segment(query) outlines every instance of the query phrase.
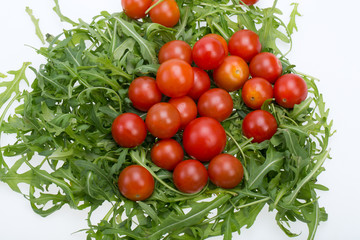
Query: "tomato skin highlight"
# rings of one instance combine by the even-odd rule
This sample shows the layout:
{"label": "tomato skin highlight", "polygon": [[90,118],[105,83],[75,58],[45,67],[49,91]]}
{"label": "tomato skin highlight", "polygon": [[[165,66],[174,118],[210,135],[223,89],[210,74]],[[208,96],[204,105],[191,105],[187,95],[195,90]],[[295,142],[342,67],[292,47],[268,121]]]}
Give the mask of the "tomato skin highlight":
{"label": "tomato skin highlight", "polygon": [[274,83],[280,76],[282,72],[282,66],[280,61],[274,54],[267,52],[263,52],[258,54],[251,60],[249,67],[251,76],[254,77],[261,77],[267,80],[271,83]]}
{"label": "tomato skin highlight", "polygon": [[208,173],[204,165],[200,162],[196,160],[186,160],[178,164],[175,168],[173,174],[173,180],[176,187],[181,191],[185,193],[196,193],[201,191],[206,185],[208,181]]}
{"label": "tomato skin highlight", "polygon": [[159,61],[160,64],[168,60],[173,59],[178,59],[183,60],[188,63],[192,65],[192,50],[190,45],[184,41],[178,40],[174,40],[169,42],[168,42],[161,47],[159,53],[158,57]]}
{"label": "tomato skin highlight", "polygon": [[189,97],[188,96],[185,96],[177,98],[172,98],[167,102],[173,105],[179,111],[181,119],[181,122],[180,129],[184,129],[188,123],[197,117],[197,106],[195,102]]}
{"label": "tomato skin highlight", "polygon": [[217,68],[223,61],[225,57],[225,50],[221,42],[216,39],[212,37],[203,37],[194,44],[192,54],[193,60],[198,67],[204,70],[211,70]]}
{"label": "tomato skin highlight", "polygon": [[272,99],[273,97],[273,89],[272,85],[265,79],[256,77],[251,79],[246,82],[245,83],[242,89],[242,98],[245,104],[249,107],[253,109],[260,109],[264,102],[268,99]]}
{"label": "tomato skin highlight", "polygon": [[133,106],[137,109],[141,111],[145,111],[149,110],[149,108],[155,104],[160,102],[162,98],[162,94],[158,88],[155,79],[154,79],[150,77],[142,76],[144,77],[139,77],[133,80],[130,85],[128,90],[128,94],[129,98],[132,102]]}
{"label": "tomato skin highlight", "polygon": [[137,165],[131,165],[122,170],[118,179],[118,186],[120,191],[122,195],[131,200],[136,201],[140,201],[144,200],[148,198],[152,195],[154,188],[155,183],[153,177],[147,169],[141,166]]}
{"label": "tomato skin highlight", "polygon": [[193,67],[194,79],[193,87],[190,90],[187,95],[193,99],[194,101],[198,100],[200,96],[208,90],[210,89],[211,83],[210,77],[208,75],[205,71],[199,68],[195,67]]}
{"label": "tomato skin highlight", "polygon": [[231,155],[227,154],[220,154],[213,158],[210,162],[208,168],[208,172],[211,182],[218,186],[222,188],[229,189],[236,187],[243,179],[244,170],[241,162],[235,157]]}
{"label": "tomato skin highlight", "polygon": [[[178,22],[180,18],[180,11],[177,4],[175,0],[165,0],[150,10],[149,14],[152,22],[157,23],[169,28],[175,26]],[[158,0],[156,0],[152,2],[151,6],[155,4]]]}
{"label": "tomato skin highlight", "polygon": [[152,3],[152,1],[150,0],[123,0],[121,1],[122,7],[126,15],[131,18],[134,19],[144,18],[146,15],[145,13]]}
{"label": "tomato skin highlight", "polygon": [[128,148],[132,148],[142,144],[146,137],[147,133],[146,127],[144,121],[137,115],[133,113],[124,113],[120,115],[113,121],[111,130],[113,138],[117,144],[123,147]]}
{"label": "tomato skin highlight", "polygon": [[277,129],[277,123],[275,117],[270,113],[266,111],[262,110],[256,110],[252,112],[251,112],[245,116],[243,120],[242,127],[243,134],[248,138],[254,137],[253,138],[252,142],[256,142],[259,143],[269,139],[276,133]]}
{"label": "tomato skin highlight", "polygon": [[255,4],[259,1],[257,0],[242,0],[246,5],[250,6]]}
{"label": "tomato skin highlight", "polygon": [[286,108],[293,108],[295,104],[299,104],[306,99],[308,93],[307,86],[306,82],[300,76],[293,74],[286,74],[282,76],[275,82],[274,89],[274,94],[276,102],[281,106],[285,107]]}
{"label": "tomato skin highlight", "polygon": [[211,37],[217,40],[221,43],[224,48],[225,52],[225,56],[228,56],[229,51],[228,48],[228,44],[226,40],[221,36],[219,34],[215,34],[211,33],[212,34],[208,34],[203,37]]}
{"label": "tomato skin highlight", "polygon": [[256,33],[250,30],[240,30],[234,33],[231,37],[229,41],[229,50],[231,54],[240,57],[246,61],[246,62],[250,62],[253,57],[259,53],[260,53],[262,47],[260,42],[259,37]]}
{"label": "tomato skin highlight", "polygon": [[184,152],[181,146],[178,142],[173,139],[164,139],[159,141],[152,147],[151,152],[151,158],[152,162],[158,166],[158,167],[163,168],[169,171],[173,171],[176,166],[179,163],[183,160],[184,156]]}

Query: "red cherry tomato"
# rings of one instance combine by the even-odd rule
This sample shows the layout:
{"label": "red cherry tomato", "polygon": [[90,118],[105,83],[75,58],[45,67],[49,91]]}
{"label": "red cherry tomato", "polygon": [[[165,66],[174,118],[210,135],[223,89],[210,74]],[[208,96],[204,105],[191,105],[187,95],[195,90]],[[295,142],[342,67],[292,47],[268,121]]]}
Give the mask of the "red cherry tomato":
{"label": "red cherry tomato", "polygon": [[181,122],[180,114],[176,108],[172,105],[168,103],[161,102],[154,105],[150,108],[147,114],[145,122],[147,128],[152,135],[156,137],[164,139],[173,137],[177,132],[180,126]]}
{"label": "red cherry tomato", "polygon": [[259,38],[259,36],[254,32],[250,30],[239,30],[233,34],[229,41],[229,50],[232,56],[233,55],[238,56],[245,60],[246,62],[250,62],[253,57],[259,53],[260,53],[261,49],[261,44]]}
{"label": "red cherry tomato", "polygon": [[203,93],[210,89],[211,83],[211,81],[207,73],[203,70],[199,68],[195,67],[193,67],[194,77],[194,82],[193,86],[190,90],[187,95],[191,97],[192,99],[196,101]]}
{"label": "red cherry tomato", "polygon": [[242,127],[243,134],[248,138],[253,138],[253,142],[257,142],[259,143],[265,141],[263,140],[268,140],[276,133],[277,129],[277,123],[275,117],[270,113],[266,111],[262,110],[256,110],[252,112],[251,112],[245,116],[243,120]]}
{"label": "red cherry tomato", "polygon": [[198,67],[204,70],[211,70],[217,68],[223,61],[225,57],[225,50],[221,42],[212,37],[204,37],[197,41],[193,47],[192,56],[195,63]]}
{"label": "red cherry tomato", "polygon": [[264,78],[270,82],[270,83],[274,83],[275,82],[277,78],[279,78],[282,72],[282,66],[280,61],[274,54],[267,52],[264,52],[257,54],[251,61],[249,66],[252,77],[260,77]]}
{"label": "red cherry tomato", "polygon": [[131,165],[122,170],[119,176],[118,181],[118,186],[120,191],[122,195],[131,200],[136,201],[141,201],[146,199],[152,195],[154,188],[155,183],[153,177],[147,169],[141,166],[137,165]]}
{"label": "red cherry tomato", "polygon": [[167,96],[172,97],[178,97],[185,96],[189,92],[193,85],[194,74],[191,66],[186,62],[182,60],[176,59],[171,59],[161,64],[159,68],[157,73],[156,80],[157,85],[161,92]]}
{"label": "red cherry tomato", "polygon": [[137,115],[133,113],[124,113],[120,115],[113,121],[111,131],[114,139],[120,147],[130,148],[135,147],[143,143],[146,137],[147,133],[146,127],[144,121]]}
{"label": "red cherry tomato", "polygon": [[175,168],[173,174],[173,180],[176,187],[181,191],[185,193],[196,193],[202,190],[206,186],[208,179],[208,173],[204,165],[200,162],[196,160],[187,160],[178,164]]}
{"label": "red cherry tomato", "polygon": [[227,154],[220,154],[213,158],[210,162],[208,168],[208,172],[211,182],[218,186],[222,188],[228,189],[236,187],[242,180],[244,171],[241,163],[238,159],[231,155]]}
{"label": "red cherry tomato", "polygon": [[211,37],[217,40],[221,43],[224,48],[225,52],[225,56],[228,56],[228,52],[229,52],[228,48],[228,44],[226,40],[221,36],[220,35],[211,33],[212,34],[208,34],[203,37]]}
{"label": "red cherry tomato", "polygon": [[220,123],[213,118],[205,117],[200,117],[190,122],[185,129],[183,135],[183,145],[186,152],[191,156],[201,161],[210,161],[214,157],[219,154],[224,150],[226,143],[226,134],[224,129]]}
{"label": "red cherry tomato", "polygon": [[184,157],[184,152],[180,144],[176,141],[172,139],[164,139],[159,141],[152,147],[151,152],[151,158],[154,164],[155,164],[159,167],[171,171],[176,167],[176,165],[182,161]]}
{"label": "red cherry tomato", "polygon": [[[178,22],[180,18],[180,12],[177,4],[175,0],[165,0],[150,10],[149,14],[152,22],[160,24],[166,27],[171,27],[175,26]],[[151,6],[155,4],[159,0],[155,0],[151,5]]]}
{"label": "red cherry tomato", "polygon": [[197,114],[197,106],[195,102],[189,97],[187,96],[182,96],[184,97],[175,98],[171,98],[168,103],[172,104],[179,111],[181,119],[181,122],[180,129],[184,129],[189,122],[196,118]]}
{"label": "red cherry tomato", "polygon": [[184,41],[178,40],[175,40],[168,42],[162,46],[159,52],[158,59],[159,57],[159,62],[160,64],[168,60],[173,59],[178,59],[186,61],[187,63],[192,64],[192,50],[190,45]]}
{"label": "red cherry tomato", "polygon": [[306,99],[308,93],[307,86],[306,82],[299,76],[294,74],[286,74],[282,76],[275,82],[274,89],[274,94],[276,102],[281,106],[285,107],[286,108],[293,108],[295,104],[299,104],[304,100]]}
{"label": "red cherry tomato", "polygon": [[150,6],[152,2],[152,0],[123,0],[121,1],[122,7],[126,15],[131,18],[134,19],[144,18],[146,15],[145,13],[146,11]]}
{"label": "red cherry tomato", "polygon": [[229,93],[222,89],[218,88],[214,88],[209,90],[202,95],[201,96],[198,101],[198,111],[200,116],[209,117],[213,118],[220,122],[224,121],[226,119],[231,115],[233,108],[233,101]]}
{"label": "red cherry tomato", "polygon": [[257,0],[242,0],[245,4],[249,6],[252,5],[253,5],[259,1]]}
{"label": "red cherry tomato", "polygon": [[264,102],[268,99],[272,99],[273,97],[273,89],[271,84],[266,80],[262,78],[259,78],[255,77],[245,82],[245,83],[242,89],[242,98],[245,104],[249,107],[253,109],[260,109]]}

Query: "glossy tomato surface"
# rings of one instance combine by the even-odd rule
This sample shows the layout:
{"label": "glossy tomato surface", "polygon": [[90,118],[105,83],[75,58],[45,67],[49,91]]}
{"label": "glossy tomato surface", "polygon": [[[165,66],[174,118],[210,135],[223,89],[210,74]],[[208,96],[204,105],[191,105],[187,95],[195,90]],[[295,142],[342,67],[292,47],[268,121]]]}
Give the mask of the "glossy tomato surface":
{"label": "glossy tomato surface", "polygon": [[266,79],[256,77],[251,79],[246,82],[245,83],[242,89],[242,98],[245,104],[249,107],[253,109],[260,109],[264,102],[268,99],[272,99],[273,97],[273,87]]}
{"label": "glossy tomato surface", "polygon": [[212,37],[203,37],[194,44],[192,54],[193,60],[198,67],[204,70],[211,70],[217,68],[224,61],[225,55],[225,50],[223,46],[220,41]]}
{"label": "glossy tomato surface", "polygon": [[245,4],[249,6],[252,5],[253,5],[259,1],[260,0],[242,0]]}
{"label": "glossy tomato surface", "polygon": [[186,160],[178,164],[175,168],[173,174],[173,180],[176,187],[181,191],[185,193],[196,193],[202,190],[206,186],[208,179],[208,173],[204,165],[200,162],[196,160]]}
{"label": "glossy tomato surface", "polygon": [[194,79],[193,87],[190,90],[187,95],[191,97],[192,99],[196,101],[203,93],[210,89],[211,83],[210,77],[208,75],[205,71],[199,68],[195,67],[193,67]]}
{"label": "glossy tomato surface", "polygon": [[160,102],[162,98],[162,94],[157,86],[155,79],[154,79],[150,77],[142,76],[144,77],[139,77],[133,80],[130,85],[128,91],[129,98],[135,108],[141,111],[146,111],[152,106],[155,104]]}
{"label": "glossy tomato surface", "polygon": [[159,57],[159,62],[160,64],[168,60],[173,59],[178,59],[183,60],[188,63],[192,65],[192,50],[190,45],[184,41],[178,40],[175,40],[168,42],[162,46],[159,52],[158,59]]}
{"label": "glossy tomato surface", "polygon": [[[165,0],[150,10],[149,14],[152,22],[160,24],[166,27],[171,27],[175,26],[178,22],[180,18],[180,12],[177,4],[175,0]],[[159,0],[155,0],[151,5],[151,6],[155,4]]]}
{"label": "glossy tomato surface", "polygon": [[188,96],[185,96],[177,98],[172,98],[167,102],[173,105],[179,111],[181,119],[181,122],[180,129],[184,129],[188,123],[197,117],[197,106],[195,102]]}
{"label": "glossy tomato surface", "polygon": [[176,140],[172,139],[164,139],[159,141],[152,147],[151,152],[151,161],[159,167],[171,171],[176,167],[176,165],[182,161],[184,157],[184,152],[181,146]]}
{"label": "glossy tomato surface", "polygon": [[299,104],[306,99],[308,93],[307,86],[306,82],[300,76],[293,74],[286,74],[282,76],[275,82],[274,89],[274,94],[276,102],[280,105],[286,108],[293,108],[295,104]]}
{"label": "glossy tomato surface", "polygon": [[259,38],[259,36],[254,32],[250,30],[240,30],[234,33],[230,38],[228,47],[231,54],[242,58],[243,59],[247,62],[250,62],[253,57],[259,53],[260,53],[261,49],[261,44]]}
{"label": "glossy tomato surface", "polygon": [[226,40],[220,35],[219,34],[215,34],[211,33],[212,34],[208,34],[203,37],[211,37],[217,40],[221,43],[224,48],[225,52],[225,56],[228,56],[229,51],[228,48],[228,44]]}
{"label": "glossy tomato surface", "polygon": [[276,133],[277,129],[277,123],[275,117],[270,113],[266,111],[262,110],[256,110],[252,112],[251,112],[245,116],[243,120],[242,127],[243,134],[248,138],[253,138],[253,142],[257,142],[259,143],[269,139]]}
{"label": "glossy tomato surface", "polygon": [[274,54],[267,52],[263,52],[258,54],[251,60],[249,67],[251,76],[254,77],[261,77],[267,80],[271,83],[275,82],[277,78],[279,78],[282,72],[282,66],[280,61]]}
{"label": "glossy tomato surface", "polygon": [[123,0],[121,1],[122,7],[126,15],[131,18],[134,19],[144,18],[146,15],[145,13],[152,3],[152,0]]}

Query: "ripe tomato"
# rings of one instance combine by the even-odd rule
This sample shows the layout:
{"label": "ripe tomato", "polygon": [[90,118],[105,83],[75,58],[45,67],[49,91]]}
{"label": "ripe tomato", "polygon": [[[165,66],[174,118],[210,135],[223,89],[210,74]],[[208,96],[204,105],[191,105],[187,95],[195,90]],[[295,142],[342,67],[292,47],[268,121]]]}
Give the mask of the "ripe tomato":
{"label": "ripe tomato", "polygon": [[122,7],[126,15],[131,18],[134,19],[144,18],[146,15],[145,13],[146,11],[150,6],[152,2],[152,0],[123,0],[121,1]]}
{"label": "ripe tomato", "polygon": [[147,128],[152,135],[156,137],[164,139],[165,138],[170,138],[174,136],[177,132],[180,126],[181,122],[181,118],[179,113],[177,109],[172,105],[168,103],[161,102],[154,105],[150,108],[147,114],[145,122]]}
{"label": "ripe tomato", "polygon": [[204,188],[207,183],[208,179],[208,173],[204,165],[200,162],[196,160],[187,160],[179,163],[175,168],[173,174],[173,180],[176,187],[181,191],[185,193],[196,193],[200,191]]}
{"label": "ripe tomato", "polygon": [[130,148],[135,147],[141,144],[145,140],[147,133],[146,127],[144,121],[137,115],[133,113],[124,113],[120,115],[113,121],[111,131],[114,139],[120,147]]}
{"label": "ripe tomato", "polygon": [[194,74],[191,66],[186,62],[182,60],[176,59],[171,59],[161,64],[157,72],[156,81],[157,85],[161,92],[167,96],[172,97],[178,97],[185,96],[189,92],[193,85]]}
{"label": "ripe tomato", "polygon": [[211,37],[217,40],[221,43],[224,48],[225,52],[225,56],[228,56],[228,52],[229,52],[228,48],[228,44],[226,40],[221,36],[220,35],[211,33],[212,34],[208,34],[203,37]]}
{"label": "ripe tomato", "polygon": [[146,199],[152,195],[154,188],[155,183],[153,177],[147,169],[141,166],[137,165],[131,165],[122,170],[119,176],[118,181],[118,186],[121,193],[123,195],[127,198],[134,201],[141,201]]}
{"label": "ripe tomato", "polygon": [[249,6],[252,5],[253,5],[259,1],[257,0],[242,0],[245,4]]}
{"label": "ripe tomato", "polygon": [[201,161],[210,161],[214,157],[219,154],[224,150],[226,143],[226,134],[224,129],[220,123],[213,118],[205,117],[200,117],[190,122],[185,129],[183,135],[183,145],[186,152],[191,156]]}
{"label": "ripe tomato", "polygon": [[203,70],[199,68],[195,67],[193,67],[194,79],[193,87],[190,90],[187,95],[191,97],[192,99],[196,101],[203,93],[210,89],[211,83],[211,81],[207,73]]}
{"label": "ripe tomato", "polygon": [[266,80],[262,78],[255,77],[245,82],[245,83],[242,89],[242,98],[245,104],[249,107],[253,109],[260,109],[264,102],[268,99],[274,98],[273,97],[273,89],[271,84]]}
{"label": "ripe tomato", "polygon": [[266,111],[262,110],[256,110],[252,112],[251,112],[245,116],[243,120],[242,127],[243,134],[248,138],[254,137],[253,138],[253,142],[257,142],[259,143],[265,140],[268,140],[276,133],[277,129],[277,123],[275,117],[270,113]]}
{"label": "ripe tomato", "polygon": [[151,156],[152,162],[158,166],[159,167],[171,171],[175,168],[177,164],[183,160],[184,156],[184,152],[181,146],[178,142],[173,139],[164,139],[159,141],[152,147],[151,152]]}
{"label": "ripe tomato", "polygon": [[[175,0],[165,0],[150,10],[149,14],[152,22],[160,24],[166,27],[171,27],[175,26],[178,22],[180,18],[180,12],[177,4]],[[156,0],[152,2],[151,6],[155,4],[159,0]]]}
{"label": "ripe tomato", "polygon": [[252,77],[260,77],[264,78],[270,82],[270,83],[274,83],[279,76],[280,78],[280,76],[282,72],[282,66],[280,61],[274,54],[267,52],[264,52],[257,54],[251,61],[249,66]]}
{"label": "ripe tomato", "polygon": [[233,55],[238,56],[242,58],[247,62],[250,62],[253,57],[259,53],[260,53],[261,49],[261,44],[259,38],[259,36],[254,32],[250,30],[239,30],[233,34],[229,41],[229,50],[232,56]]}
{"label": "ripe tomato", "polygon": [[213,158],[210,162],[208,168],[208,172],[211,182],[218,186],[222,188],[228,189],[236,187],[240,183],[243,178],[244,169],[241,162],[235,157],[231,155],[227,154],[220,154]]}
{"label": "ripe tomato", "polygon": [[201,96],[198,101],[198,111],[200,116],[209,117],[213,118],[220,122],[224,121],[226,119],[231,115],[233,108],[233,101],[229,93],[222,89],[218,88],[214,88],[209,90],[202,95]]}
{"label": "ripe tomato", "polygon": [[179,111],[181,119],[181,122],[180,129],[184,129],[189,122],[196,118],[197,114],[197,106],[195,102],[189,97],[187,96],[182,96],[184,97],[175,98],[171,98],[168,103],[172,104]]}
{"label": "ripe tomato", "polygon": [[190,64],[192,64],[192,50],[190,45],[184,41],[178,40],[174,40],[169,42],[168,42],[162,46],[159,52],[158,59],[159,57],[159,62],[160,64],[170,59],[178,59],[183,60]]}
{"label": "ripe tomato", "polygon": [[204,37],[197,41],[193,47],[192,56],[195,63],[198,67],[204,70],[211,70],[217,68],[223,61],[225,57],[225,50],[221,42],[212,37]]}
{"label": "ripe tomato", "polygon": [[281,106],[285,107],[286,108],[293,108],[295,104],[299,104],[300,103],[304,100],[306,99],[308,93],[307,86],[306,82],[299,76],[294,74],[286,74],[282,76],[275,82],[274,89],[274,94],[276,102]]}
{"label": "ripe tomato", "polygon": [[249,69],[247,63],[241,58],[237,56],[227,56],[219,67],[214,70],[213,75],[214,81],[217,86],[224,89],[229,92],[237,90],[241,88],[249,76]]}

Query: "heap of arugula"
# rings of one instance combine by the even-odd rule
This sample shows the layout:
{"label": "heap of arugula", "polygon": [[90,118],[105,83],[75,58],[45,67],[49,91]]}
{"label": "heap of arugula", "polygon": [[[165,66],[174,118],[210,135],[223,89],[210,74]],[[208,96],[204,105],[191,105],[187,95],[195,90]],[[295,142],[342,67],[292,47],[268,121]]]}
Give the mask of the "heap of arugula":
{"label": "heap of arugula", "polygon": [[[283,14],[276,7],[276,2],[269,8],[248,7],[229,0],[177,0],[182,15],[179,24],[173,29],[152,23],[148,18],[141,21],[130,20],[124,13],[110,14],[104,11],[89,24],[81,20],[75,22],[62,15],[57,0],[54,10],[62,20],[74,25],[72,30],[64,30],[59,36],[47,35],[48,46],[37,49],[38,53],[46,57],[47,62],[36,69],[25,62],[20,70],[7,72],[14,77],[11,81],[2,80],[0,86],[6,89],[0,96],[0,106],[5,109],[0,118],[1,133],[16,134],[16,142],[0,147],[0,180],[8,184],[12,190],[23,194],[29,200],[34,211],[42,216],[47,216],[67,204],[74,209],[89,209],[87,239],[186,239],[204,239],[212,236],[223,235],[224,239],[231,239],[233,231],[240,232],[241,227],[252,225],[260,211],[267,205],[270,211],[276,211],[276,220],[280,228],[289,236],[297,236],[289,230],[289,222],[298,220],[307,224],[309,229],[308,239],[313,239],[319,222],[328,219],[325,210],[319,206],[316,190],[328,190],[324,186],[317,184],[317,177],[324,169],[321,165],[329,158],[328,145],[332,122],[328,120],[328,111],[312,77],[296,72],[278,46],[279,39],[291,49],[291,34],[296,30],[295,17],[299,15],[297,9],[298,5],[294,3],[289,23],[285,24],[279,17]],[[164,43],[176,39],[184,40],[192,45],[202,36],[210,32],[219,34],[228,40],[232,33],[244,27],[259,34],[264,51],[274,52],[281,59],[285,73],[296,73],[302,76],[308,84],[310,97],[292,110],[285,109],[269,101],[263,107],[275,116],[279,125],[278,131],[271,140],[253,144],[241,134],[242,119],[250,110],[242,102],[240,92],[232,93],[235,109],[231,117],[222,123],[229,137],[225,152],[238,156],[245,168],[245,178],[239,186],[230,190],[219,189],[210,183],[202,192],[194,195],[184,194],[174,189],[171,173],[155,166],[149,159],[149,150],[154,140],[151,136],[139,147],[132,149],[119,148],[113,140],[111,134],[111,125],[114,118],[124,112],[135,112],[145,118],[143,113],[137,112],[131,105],[127,95],[128,86],[135,77],[144,75],[155,76],[158,67],[157,52]],[[120,170],[131,164],[139,164],[147,168],[156,178],[155,191],[149,199],[143,202],[134,202],[122,197],[117,188],[117,180]],[[105,201],[112,202],[112,208],[98,224],[90,223],[91,215]],[[31,85],[31,91],[19,91],[19,84],[23,79],[29,84],[24,72],[29,68],[36,73],[36,78]],[[10,107],[15,103],[19,104],[15,113],[5,118]],[[21,191],[18,185],[24,183],[29,186],[27,192]],[[38,27],[38,20],[32,16],[34,23]],[[55,185],[59,191],[49,191]],[[43,36],[37,27],[37,35]],[[28,170],[20,173],[19,168]]]}

